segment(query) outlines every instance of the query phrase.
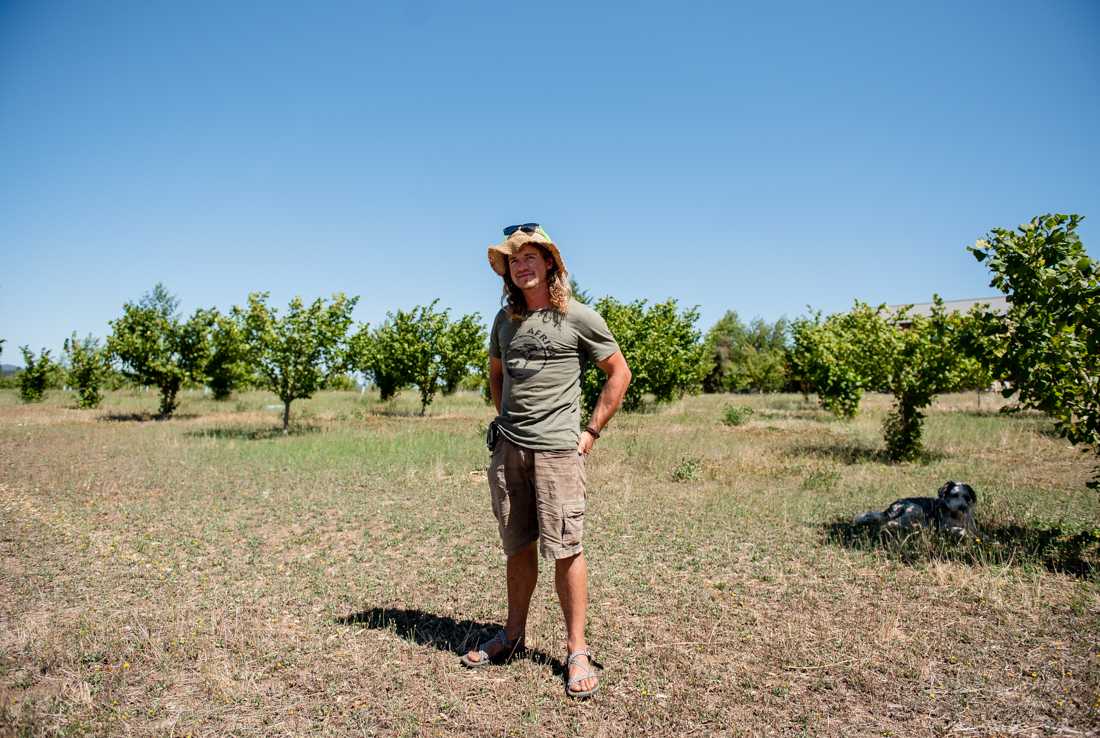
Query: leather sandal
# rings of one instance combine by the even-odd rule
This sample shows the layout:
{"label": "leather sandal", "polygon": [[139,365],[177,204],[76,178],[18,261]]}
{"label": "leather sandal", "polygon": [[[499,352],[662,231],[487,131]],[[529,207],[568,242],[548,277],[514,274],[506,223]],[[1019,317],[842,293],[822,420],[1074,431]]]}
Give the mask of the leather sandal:
{"label": "leather sandal", "polygon": [[[515,641],[509,640],[505,629],[500,629],[493,637],[478,646],[477,661],[470,659],[469,654],[463,654],[460,660],[463,665],[472,669],[484,668],[493,663],[500,663],[508,660],[525,649],[524,638],[521,637]],[[493,648],[493,654],[489,654],[490,648]]]}

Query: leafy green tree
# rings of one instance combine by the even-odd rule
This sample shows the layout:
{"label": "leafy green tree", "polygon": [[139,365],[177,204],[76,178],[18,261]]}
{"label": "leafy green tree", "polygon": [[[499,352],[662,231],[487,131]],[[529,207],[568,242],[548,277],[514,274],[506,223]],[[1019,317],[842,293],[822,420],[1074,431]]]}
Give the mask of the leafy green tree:
{"label": "leafy green tree", "polygon": [[728,311],[708,332],[705,340],[706,352],[712,363],[703,383],[704,392],[774,392],[782,390],[787,382],[787,342],[788,322],[784,317],[772,324],[758,318],[747,326],[741,322],[735,311]]}
{"label": "leafy green tree", "polygon": [[448,335],[448,312],[436,310],[438,299],[427,306],[417,306],[408,311],[401,310],[387,314],[387,320],[372,336],[367,361],[367,369],[380,389],[382,399],[389,399],[402,387],[412,385],[417,387],[421,401],[421,415],[425,413],[444,378],[446,371],[443,358],[447,350]]}
{"label": "leafy green tree", "polygon": [[202,382],[210,354],[209,331],[214,321],[214,311],[199,309],[186,321],[181,320],[178,310],[179,300],[159,283],[136,304],[125,303],[122,317],[110,323],[114,332],[107,338],[107,350],[110,356],[119,362],[121,370],[130,380],[142,385],[158,387],[160,393],[159,416],[168,419],[178,406],[178,393],[185,382]]}
{"label": "leafy green tree", "polygon": [[[887,453],[892,460],[914,460],[921,452],[923,409],[931,405],[936,395],[961,389],[972,369],[964,353],[959,349],[962,320],[945,312],[942,301],[936,296],[931,316],[906,316],[906,310],[892,316],[888,323],[893,330],[887,334],[892,338],[892,350],[880,365],[886,372],[876,378],[875,390],[891,392],[894,396],[894,407],[884,422],[884,433]],[[898,326],[907,317],[910,323],[906,329]]]}
{"label": "leafy green tree", "polygon": [[951,316],[955,322],[959,349],[962,355],[960,359],[960,389],[984,391],[992,388],[995,382],[1003,379],[998,369],[1005,343],[1002,335],[1004,328],[1004,317],[991,311],[988,305],[979,304],[974,306],[968,313]]}
{"label": "leafy green tree", "polygon": [[415,385],[419,391],[421,403],[421,415],[425,414],[444,378],[446,369],[443,359],[447,349],[448,312],[435,310],[438,299],[427,306],[417,306],[407,315],[407,319],[394,321],[404,354],[403,358],[409,383]]}
{"label": "leafy green tree", "polygon": [[399,357],[398,340],[392,317],[372,332],[368,324],[363,324],[350,340],[351,367],[367,376],[379,390],[381,400],[386,401],[392,399],[408,383]]}
{"label": "leafy green tree", "polygon": [[308,398],[323,385],[326,377],[346,371],[348,364],[348,329],[351,323],[351,313],[359,298],[336,293],[329,304],[319,297],[307,307],[299,297],[292,299],[285,314],[281,318],[275,309],[267,305],[268,292],[249,294],[247,309],[234,308],[234,314],[241,323],[249,363],[254,367],[263,385],[275,393],[284,404],[283,432],[288,434],[291,402],[296,399]]}
{"label": "leafy green tree", "polygon": [[472,373],[488,364],[488,355],[486,347],[488,338],[486,329],[481,323],[479,314],[474,313],[447,324],[443,338],[441,360],[443,364],[442,382],[444,395],[453,394],[459,387],[461,382]]}
{"label": "leafy green tree", "polygon": [[382,401],[390,399],[401,389],[411,385],[418,388],[423,415],[441,387],[446,395],[455,392],[464,378],[487,362],[486,332],[477,313],[467,315],[452,323],[449,318],[449,310],[438,310],[436,300],[427,306],[417,306],[408,311],[401,310],[387,314],[387,320],[372,332],[364,325],[353,339],[354,366],[370,377],[379,390]]}
{"label": "leafy green tree", "polygon": [[355,377],[345,372],[332,374],[328,375],[323,384],[322,389],[336,391],[357,391],[359,388]]}
{"label": "leafy green tree", "polygon": [[792,323],[793,346],[789,356],[792,374],[801,385],[805,394],[816,392],[821,405],[839,417],[850,419],[857,414],[868,371],[859,344],[866,331],[879,327],[877,320],[873,320],[863,311],[856,313],[837,314],[824,319],[819,312],[810,317],[796,320]]}
{"label": "leafy green tree", "polygon": [[740,347],[744,344],[747,330],[735,310],[728,310],[708,332],[705,339],[706,355],[710,357],[711,365],[702,383],[703,390],[708,393],[717,393],[730,391],[730,378],[734,371],[734,358]]}
{"label": "leafy green tree", "polygon": [[251,368],[248,363],[248,351],[244,338],[244,331],[240,321],[234,316],[215,313],[210,339],[211,352],[204,371],[207,386],[211,389],[215,400],[224,401],[234,392],[252,379]]}
{"label": "leafy green tree", "polygon": [[892,313],[883,306],[875,308],[857,301],[851,311],[821,319],[820,315],[794,322],[792,364],[800,378],[816,391],[822,406],[841,417],[850,418],[856,414],[863,391],[887,392],[894,396],[894,405],[883,426],[887,455],[894,461],[912,460],[920,455],[924,411],[938,394],[958,389],[973,371],[960,347],[963,318],[945,312],[942,301],[936,296],[931,316],[909,315],[908,308]]}
{"label": "leafy green tree", "polygon": [[[706,349],[695,326],[699,316],[697,308],[680,311],[674,298],[648,307],[645,300],[622,303],[608,296],[598,300],[594,308],[604,319],[616,339],[631,370],[633,378],[623,402],[624,410],[635,410],[641,407],[646,394],[652,395],[657,402],[665,402],[700,390],[702,381],[709,367],[705,361]],[[603,384],[603,375],[595,365],[586,367],[582,382],[582,399],[589,412],[595,405]]]}
{"label": "leafy green tree", "polygon": [[[1018,395],[1021,405],[1043,411],[1053,417],[1058,433],[1074,444],[1085,445],[1100,454],[1100,263],[1089,257],[1076,230],[1082,219],[1079,215],[1051,214],[1039,216],[1013,230],[996,228],[968,249],[978,261],[985,263],[993,274],[990,284],[1008,295],[1009,308],[998,331],[993,331],[1002,340],[1003,350],[996,359],[996,371],[1012,381],[1004,391],[1005,396]],[[1088,486],[1100,487],[1100,474]]]}
{"label": "leafy green tree", "polygon": [[37,402],[42,400],[47,387],[59,369],[50,357],[50,352],[43,348],[37,358],[27,345],[20,347],[24,360],[25,368],[19,373],[19,382],[20,396],[23,402],[28,403]]}
{"label": "leafy green tree", "polygon": [[78,405],[83,408],[96,408],[102,400],[101,388],[107,379],[109,364],[106,352],[100,345],[98,339],[90,335],[79,340],[75,332],[64,342],[64,349],[68,362],[67,382],[77,389]]}

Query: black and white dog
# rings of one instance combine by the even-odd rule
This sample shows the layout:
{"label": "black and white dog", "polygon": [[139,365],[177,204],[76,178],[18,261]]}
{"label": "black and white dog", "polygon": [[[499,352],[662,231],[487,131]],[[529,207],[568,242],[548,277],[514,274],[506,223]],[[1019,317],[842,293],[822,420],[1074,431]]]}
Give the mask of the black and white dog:
{"label": "black and white dog", "polygon": [[977,534],[973,511],[977,501],[976,492],[967,484],[955,481],[948,481],[939,489],[937,498],[923,497],[906,498],[895,501],[883,512],[869,511],[853,518],[854,525],[876,525],[887,528],[910,529],[922,526],[930,526],[942,531],[964,536]]}

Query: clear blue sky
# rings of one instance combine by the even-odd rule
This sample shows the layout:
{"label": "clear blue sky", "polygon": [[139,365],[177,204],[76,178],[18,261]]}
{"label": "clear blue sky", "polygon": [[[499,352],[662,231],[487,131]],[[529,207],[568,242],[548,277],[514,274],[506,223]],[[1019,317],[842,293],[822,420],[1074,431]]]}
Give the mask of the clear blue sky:
{"label": "clear blue sky", "polygon": [[242,305],[249,291],[270,290],[274,304],[341,291],[362,296],[355,317],[376,324],[390,310],[431,301],[490,319],[499,303],[499,285],[484,256],[502,225],[533,220],[546,224],[583,288],[623,299],[672,297],[701,309],[704,330],[727,309],[766,319],[847,308],[853,299],[893,303],[991,295],[987,272],[964,249],[994,226],[1013,226],[1043,212],[1079,212],[1087,217],[1081,234],[1095,257],[1100,226],[1100,4],[1094,0],[1038,2],[476,3],[107,2],[0,1],[0,338],[7,338],[1,362],[19,365],[18,344],[57,349],[71,331],[104,336],[123,305],[163,280],[185,308]]}

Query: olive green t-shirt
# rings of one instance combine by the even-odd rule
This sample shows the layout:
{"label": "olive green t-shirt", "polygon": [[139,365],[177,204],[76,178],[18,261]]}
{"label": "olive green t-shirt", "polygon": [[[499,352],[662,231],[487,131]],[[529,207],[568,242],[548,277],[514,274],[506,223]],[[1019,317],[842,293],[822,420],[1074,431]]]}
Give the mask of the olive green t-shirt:
{"label": "olive green t-shirt", "polygon": [[490,335],[489,355],[502,360],[504,371],[501,410],[496,422],[501,434],[516,445],[535,450],[565,450],[575,448],[579,439],[581,380],[586,361],[600,362],[618,352],[619,348],[602,317],[584,304],[571,299],[565,316],[551,309],[535,311],[521,321],[512,321],[502,309],[495,318]]}

